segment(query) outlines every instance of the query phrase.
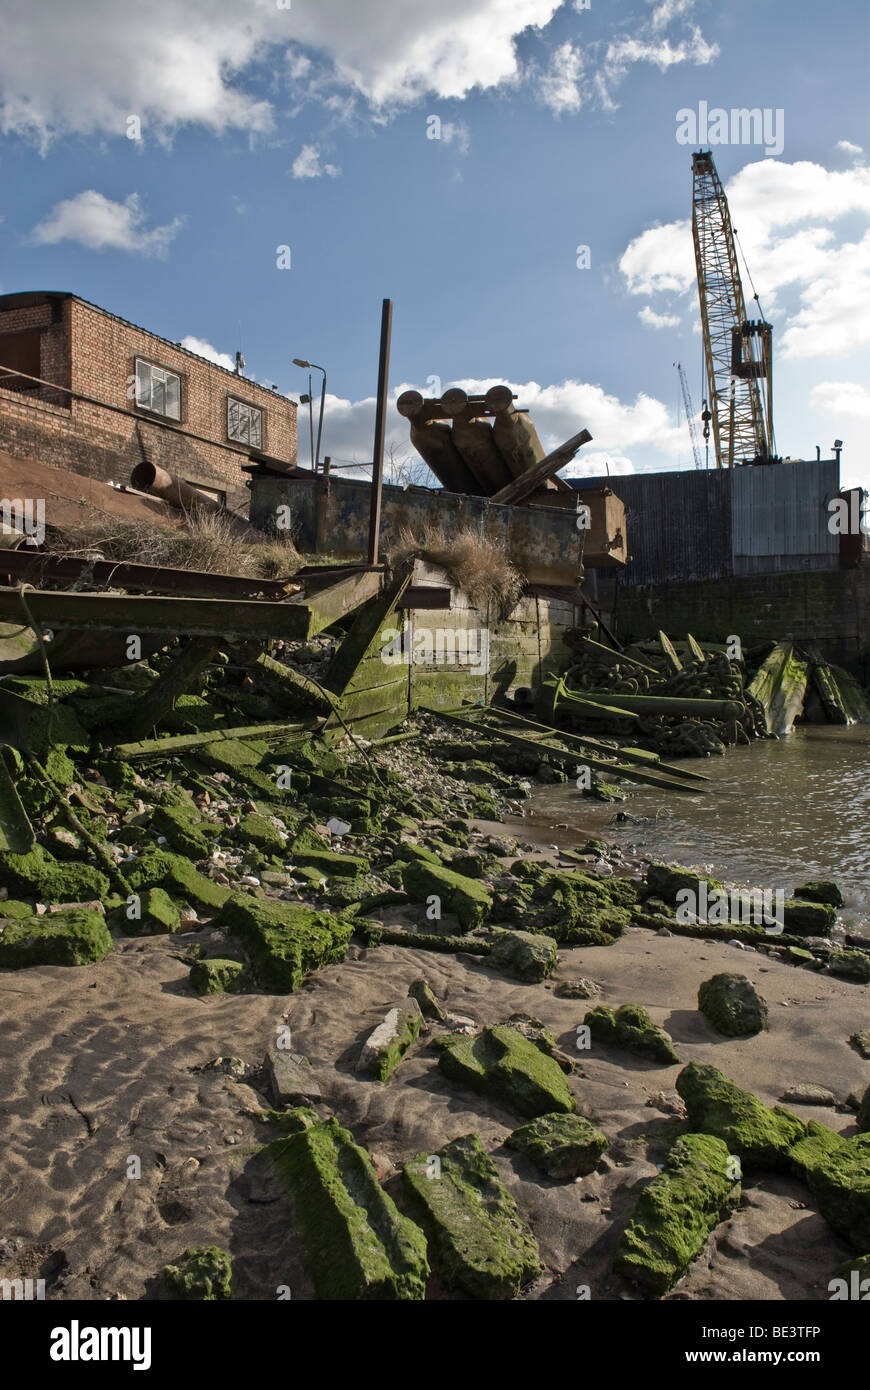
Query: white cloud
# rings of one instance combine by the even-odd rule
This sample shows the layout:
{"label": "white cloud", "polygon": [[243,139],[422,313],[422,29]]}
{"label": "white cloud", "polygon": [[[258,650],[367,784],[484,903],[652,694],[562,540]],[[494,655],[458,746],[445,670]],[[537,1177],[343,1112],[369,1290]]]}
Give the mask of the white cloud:
{"label": "white cloud", "polygon": [[440,130],[440,142],[449,145],[455,143],[459,153],[463,155],[467,154],[470,148],[470,132],[468,126],[462,122],[442,122]]}
{"label": "white cloud", "polygon": [[836,143],[836,148],[853,155],[859,155],[863,153],[863,147],[843,138]]}
{"label": "white cloud", "polygon": [[[277,130],[276,105],[287,97],[292,111],[308,97],[319,101],[337,120],[348,119],[361,103],[376,121],[426,96],[462,99],[474,90],[487,90],[529,79],[540,81],[542,97],[555,111],[576,111],[589,96],[612,110],[612,91],[635,63],[651,63],[664,71],[678,63],[708,64],[718,52],[687,19],[694,0],[661,0],[629,37],[589,44],[590,63],[570,41],[560,44],[542,75],[534,64],[524,71],[515,41],[528,30],[544,31],[565,0],[440,0],[437,5],[408,0],[327,0],[281,8],[270,0],[151,0],[145,23],[139,8],[109,0],[43,0],[36,10],[30,0],[5,0],[5,32],[0,57],[0,131],[34,139],[44,151],[56,136],[71,132],[124,136],[130,115],[140,118],[143,140],[168,140],[177,128],[199,124],[218,134],[237,129],[255,137],[272,137]],[[268,70],[281,75],[288,92],[273,83],[267,100],[252,83]],[[672,40],[663,32],[673,22],[683,31]]]}
{"label": "white cloud", "polygon": [[165,257],[170,244],[185,219],[178,217],[169,224],[148,230],[138,194],[133,193],[122,203],[113,201],[91,188],[57,203],[45,219],[34,228],[31,235],[36,244],[55,244],[64,240],[74,241],[92,250],[116,249],[148,256]]}
{"label": "white cloud", "polygon": [[338,167],[330,163],[321,163],[321,158],[319,146],[315,144],[305,144],[294,162],[291,172],[294,179],[308,179],[322,177],[324,174],[332,178],[337,177],[341,172]]}
{"label": "white cloud", "polygon": [[110,0],[43,0],[37,11],[28,0],[6,0],[0,64],[0,130],[35,139],[44,149],[55,135],[71,131],[124,135],[129,114],[141,117],[143,138],[164,138],[178,127],[198,123],[218,133],[234,129],[262,136],[275,131],[274,104],[251,92],[249,80],[266,61],[286,53],[283,69],[288,80],[327,101],[333,96],[344,103],[348,90],[377,110],[412,102],[429,92],[444,98],[466,96],[473,88],[489,88],[520,77],[515,38],[527,28],[546,26],[560,7],[561,0],[443,0],[431,5],[411,0],[325,0],[281,9],[271,0],[151,0],[145,22],[140,8]]}
{"label": "white cloud", "polygon": [[679,315],[659,314],[652,310],[650,306],[645,306],[638,312],[638,317],[642,323],[651,328],[659,330],[676,327],[681,323]]}
{"label": "white cloud", "polygon": [[847,381],[830,381],[821,383],[812,389],[810,400],[811,407],[838,416],[847,416],[870,420],[870,392],[863,384]]}
{"label": "white cloud", "polygon": [[[870,341],[870,231],[857,241],[838,241],[833,223],[848,215],[870,218],[870,169],[860,166],[833,172],[807,160],[791,164],[766,159],[745,166],[726,187],[734,227],[767,313],[774,311],[773,293],[779,291],[775,344],[784,357],[843,356]],[[697,294],[690,221],[682,220],[649,228],[631,241],[619,263],[630,294],[652,296],[659,292]],[[750,304],[752,291],[741,257],[744,292]]]}
{"label": "white cloud", "polygon": [[192,335],[188,335],[181,339],[181,347],[231,371],[235,370],[235,358],[216,349],[208,342]]}
{"label": "white cloud", "polygon": [[538,79],[539,99],[557,114],[578,111],[583,103],[582,79],[584,70],[583,59],[580,48],[567,41],[557,48],[551,58],[549,66]]}

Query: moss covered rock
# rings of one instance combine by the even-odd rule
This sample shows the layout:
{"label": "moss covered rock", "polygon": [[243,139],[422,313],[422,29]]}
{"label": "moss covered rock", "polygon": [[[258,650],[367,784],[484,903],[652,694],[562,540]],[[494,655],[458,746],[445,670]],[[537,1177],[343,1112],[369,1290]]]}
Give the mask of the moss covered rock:
{"label": "moss covered rock", "polygon": [[414,860],[403,865],[401,876],[402,885],[413,901],[423,902],[434,895],[440,899],[441,911],[455,914],[464,930],[474,929],[483,925],[492,904],[492,898],[484,886],[472,879],[454,872],[437,863],[431,863],[421,860]]}
{"label": "moss covered rock", "polygon": [[860,950],[831,950],[828,959],[828,966],[831,973],[861,983],[870,983],[870,955]]}
{"label": "moss covered rock", "polygon": [[242,818],[234,830],[234,838],[242,845],[253,845],[268,854],[283,855],[287,841],[287,835],[280,832],[265,815],[251,812]]}
{"label": "moss covered rock", "polygon": [[680,1060],[669,1034],[654,1024],[646,1009],[636,1003],[626,1003],[616,1009],[602,1004],[586,1014],[584,1024],[589,1027],[592,1040],[597,1043],[617,1046],[664,1065],[670,1065]]}
{"label": "moss covered rock", "polygon": [[306,972],[344,959],[355,924],[353,920],[293,904],[259,899],[243,894],[235,894],[224,905],[220,919],[245,946],[259,982],[265,988],[282,994],[298,989]]}
{"label": "moss covered rock", "polygon": [[33,916],[9,922],[0,930],[0,968],[15,969],[43,965],[79,966],[98,962],[114,948],[103,914],[92,910],[74,909],[49,916]]}
{"label": "moss covered rock", "polygon": [[38,844],[27,855],[5,854],[0,857],[0,885],[15,893],[34,898],[47,904],[101,900],[107,896],[110,886],[108,876],[89,865],[76,862],[58,863]]}
{"label": "moss covered rock", "polygon": [[538,935],[521,931],[499,931],[493,940],[489,960],[495,968],[515,978],[528,982],[540,982],[549,976],[557,966],[557,951],[555,939],[547,935]]}
{"label": "moss covered rock", "polygon": [[225,958],[211,958],[195,962],[190,971],[189,982],[197,994],[201,995],[240,991],[244,987],[246,974],[245,966],[236,960]]}
{"label": "moss covered rock", "polygon": [[207,1301],[223,1300],[231,1298],[232,1282],[231,1258],[228,1253],[216,1246],[206,1247],[191,1247],[184,1251],[178,1265],[167,1265],[164,1270],[164,1277],[175,1298]]}
{"label": "moss covered rock", "polygon": [[298,866],[315,870],[324,878],[337,877],[353,879],[360,878],[370,873],[370,861],[361,856],[339,853],[327,850],[300,850],[294,849],[289,853],[294,867]]}
{"label": "moss covered rock", "polygon": [[721,973],[702,983],[698,996],[698,1008],[712,1028],[723,1036],[736,1037],[755,1035],[768,1027],[768,1011],[766,1003],[746,977],[738,974]]}
{"label": "moss covered rock", "polygon": [[453,1140],[434,1155],[421,1155],[403,1168],[403,1181],[411,1201],[431,1239],[440,1274],[446,1286],[481,1300],[512,1299],[542,1272],[537,1244],[476,1134],[472,1133]]}
{"label": "moss covered rock", "polygon": [[845,902],[842,892],[836,883],[831,881],[821,880],[813,880],[793,889],[793,895],[794,899],[826,904],[838,908],[842,908]]}
{"label": "moss covered rock", "polygon": [[706,884],[708,897],[723,892],[723,882],[710,877],[699,876],[696,871],[676,865],[660,863],[653,863],[648,866],[646,877],[647,894],[660,897],[672,905],[676,904],[678,894],[688,891],[696,894],[696,901],[700,901],[700,885],[703,880]]}
{"label": "moss covered rock", "polygon": [[438,1067],[451,1079],[500,1101],[517,1114],[533,1117],[553,1112],[572,1113],[577,1108],[559,1064],[512,1026],[500,1025],[486,1029],[477,1037],[457,1036],[436,1039],[440,1054]]}
{"label": "moss covered rock", "polygon": [[270,1150],[278,1171],[294,1202],[295,1228],[301,1236],[318,1298],[328,1300],[423,1300],[429,1273],[425,1235],[413,1221],[399,1213],[391,1198],[381,1188],[370,1156],[334,1118],[321,1121],[313,1110],[292,1111],[298,1131],[272,1144]]}
{"label": "moss covered rock", "polygon": [[188,805],[176,802],[162,803],[155,807],[152,814],[152,826],[166,838],[172,849],[192,860],[201,860],[207,858],[213,850],[218,828],[208,823],[202,823],[192,799]]}
{"label": "moss covered rock", "polygon": [[445,1014],[433,990],[426,980],[421,978],[413,982],[409,989],[409,996],[416,1001],[424,1018],[435,1021],[444,1022]]}
{"label": "moss covered rock", "polygon": [[835,1231],[861,1253],[870,1252],[870,1134],[866,1133],[847,1138],[840,1136],[821,1124],[811,1121],[806,1128],[806,1136],[794,1144],[789,1155],[792,1167],[805,1181],[818,1203],[820,1211]]}
{"label": "moss covered rock", "polygon": [[828,936],[836,923],[836,908],[826,903],[818,902],[802,902],[795,898],[784,901],[782,917],[785,927],[788,932],[803,936]]}
{"label": "moss covered rock", "polygon": [[220,908],[229,896],[229,890],[215,883],[200,872],[183,856],[162,850],[156,850],[147,853],[124,865],[123,870],[126,881],[134,891],[145,888],[161,886],[171,894],[193,905],[209,908]]}
{"label": "moss covered rock", "polygon": [[685,1103],[691,1128],[721,1138],[747,1167],[786,1171],[790,1164],[790,1149],[807,1134],[807,1125],[783,1107],[768,1108],[751,1093],[742,1090],[714,1066],[692,1062],[681,1071],[675,1086]]}
{"label": "moss covered rock", "polygon": [[357,1064],[357,1071],[365,1072],[381,1082],[386,1082],[398,1065],[405,1053],[418,1036],[422,1023],[422,1013],[415,999],[409,999],[407,1007],[391,1009],[364,1042]]}
{"label": "moss covered rock", "polygon": [[111,913],[111,924],[128,936],[141,936],[173,933],[179,927],[181,915],[179,909],[163,888],[151,888],[132,896],[132,902],[121,903]]}
{"label": "moss covered rock", "polygon": [[701,1252],[711,1232],[734,1208],[741,1194],[740,1183],[733,1178],[734,1169],[727,1144],[707,1134],[693,1134],[679,1137],[669,1153],[662,1172],[642,1190],[631,1218],[619,1242],[613,1265],[615,1271],[658,1294],[664,1294],[684,1275]]}
{"label": "moss covered rock", "polygon": [[505,1141],[508,1146],[522,1153],[537,1167],[554,1179],[570,1179],[592,1173],[607,1146],[607,1138],[587,1120],[578,1114],[545,1114],[517,1128]]}

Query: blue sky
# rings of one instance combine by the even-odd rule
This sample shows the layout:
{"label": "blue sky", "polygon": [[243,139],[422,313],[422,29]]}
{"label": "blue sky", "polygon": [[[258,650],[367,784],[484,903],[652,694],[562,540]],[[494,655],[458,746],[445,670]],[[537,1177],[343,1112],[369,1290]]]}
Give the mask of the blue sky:
{"label": "blue sky", "polygon": [[[300,0],[151,0],[147,27],[136,9],[105,0],[5,0],[0,46],[0,289],[68,289],[173,340],[195,340],[208,356],[244,352],[249,374],[295,396],[307,386],[292,357],[321,361],[330,375],[323,451],[343,460],[370,457],[381,299],[394,298],[392,387],[510,382],[552,446],[585,425],[594,434],[573,472],[688,467],[692,461],[673,361],[683,360],[697,408],[701,403],[701,348],[690,230],[691,149],[675,140],[679,109],[759,107],[782,111],[783,152],[766,157],[763,145],[720,145],[713,150],[762,306],[774,323],[776,432],[779,451],[799,457],[844,438],[844,480],[867,484],[870,425],[870,174],[867,84],[870,14],[865,0],[642,0],[559,4],[552,0]],[[403,422],[392,416],[389,437],[397,456],[410,453]],[[279,246],[290,246],[291,269],[276,267]],[[576,267],[580,245],[589,246],[590,268]],[[131,115],[140,122],[141,139],[127,139]]]}

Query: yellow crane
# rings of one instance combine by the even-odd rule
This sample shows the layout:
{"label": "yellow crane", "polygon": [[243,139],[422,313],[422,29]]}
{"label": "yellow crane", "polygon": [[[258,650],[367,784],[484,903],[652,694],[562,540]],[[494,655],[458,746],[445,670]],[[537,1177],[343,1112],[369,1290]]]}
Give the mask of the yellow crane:
{"label": "yellow crane", "polygon": [[748,320],[728,204],[710,151],[693,153],[693,233],[709,405],[717,468],[744,463],[775,462],[772,414],[772,325],[763,318]]}

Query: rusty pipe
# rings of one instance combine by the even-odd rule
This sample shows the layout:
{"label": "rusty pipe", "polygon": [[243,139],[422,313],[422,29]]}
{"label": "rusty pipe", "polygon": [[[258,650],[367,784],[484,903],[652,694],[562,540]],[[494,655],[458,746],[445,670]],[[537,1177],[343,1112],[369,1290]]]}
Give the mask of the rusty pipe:
{"label": "rusty pipe", "polygon": [[216,512],[223,512],[227,510],[221,503],[150,462],[142,460],[132,470],[130,481],[132,486],[138,490],[151,493],[160,497],[181,510],[188,511],[197,509]]}

